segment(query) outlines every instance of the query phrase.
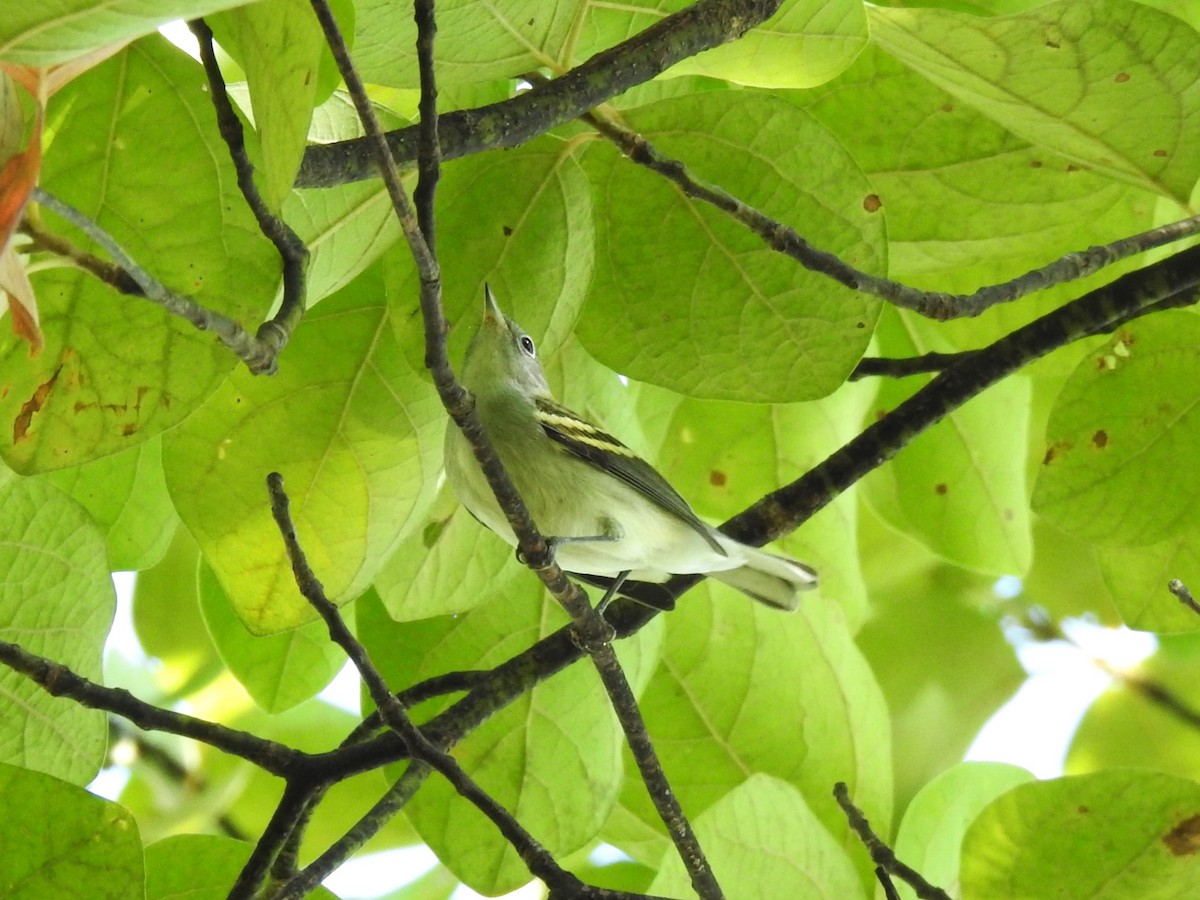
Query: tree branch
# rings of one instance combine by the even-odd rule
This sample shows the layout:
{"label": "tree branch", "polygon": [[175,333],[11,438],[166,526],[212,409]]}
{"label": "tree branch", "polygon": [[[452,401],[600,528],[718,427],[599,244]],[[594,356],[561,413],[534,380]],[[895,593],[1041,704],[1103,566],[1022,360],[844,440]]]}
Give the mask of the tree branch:
{"label": "tree branch", "polygon": [[[451,160],[486,150],[518,146],[639,84],[650,80],[679,61],[733,40],[770,18],[780,6],[779,0],[699,0],[618,45],[602,51],[548,85],[524,92],[510,99],[475,109],[446,113],[438,119],[442,159]],[[307,148],[297,181],[297,187],[326,187],[374,177],[377,155],[368,131],[368,137]],[[415,126],[388,133],[387,143],[399,164],[410,168],[418,158],[419,127]]]}
{"label": "tree branch", "polygon": [[263,346],[271,349],[273,355],[269,363],[264,363],[264,371],[271,375],[277,368],[276,358],[303,317],[307,284],[305,276],[309,254],[302,240],[284,221],[269,210],[254,181],[253,168],[245,149],[242,125],[227,94],[225,83],[215,55],[212,31],[202,19],[188,21],[188,27],[198,42],[201,61],[207,76],[211,99],[215,109],[219,132],[226,144],[235,169],[239,188],[262,232],[275,246],[282,262],[283,293],[280,308],[275,316],[261,325],[255,337]]}
{"label": "tree branch", "polygon": [[840,782],[834,786],[834,796],[845,814],[850,825],[868,851],[878,867],[876,872],[885,888],[895,892],[886,874],[894,874],[911,886],[922,900],[951,900],[946,892],[928,882],[915,870],[900,861],[890,847],[875,834],[864,814],[850,800],[846,783]]}
{"label": "tree branch", "polygon": [[932,319],[943,320],[977,316],[996,304],[1009,302],[1054,285],[1080,279],[1128,257],[1200,233],[1200,216],[1188,218],[1101,246],[1067,254],[1049,264],[1001,284],[984,287],[969,295],[924,291],[856,269],[832,253],[814,247],[790,227],[775,220],[721,188],[693,178],[685,164],[662,153],[643,136],[595,110],[580,116],[621,149],[628,158],[669,180],[688,196],[704,201],[731,216],[761,238],[767,246],[796,260],[805,268],[849,288],[884,299],[894,305]]}

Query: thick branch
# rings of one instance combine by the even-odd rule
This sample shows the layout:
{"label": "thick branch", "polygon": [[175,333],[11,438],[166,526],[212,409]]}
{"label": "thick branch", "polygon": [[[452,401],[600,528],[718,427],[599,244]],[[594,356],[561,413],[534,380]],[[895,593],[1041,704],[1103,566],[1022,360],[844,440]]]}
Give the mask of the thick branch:
{"label": "thick branch", "polygon": [[[603,51],[551,83],[488,106],[443,114],[438,123],[442,159],[454,159],[489,149],[515,147],[660,74],[675,63],[735,39],[772,16],[781,4],[775,0],[700,0],[616,46]],[[368,139],[362,138],[308,148],[298,178],[297,187],[326,187],[376,176],[377,172]],[[412,167],[418,156],[419,128],[415,126],[388,133],[387,140],[393,156],[402,167]]]}

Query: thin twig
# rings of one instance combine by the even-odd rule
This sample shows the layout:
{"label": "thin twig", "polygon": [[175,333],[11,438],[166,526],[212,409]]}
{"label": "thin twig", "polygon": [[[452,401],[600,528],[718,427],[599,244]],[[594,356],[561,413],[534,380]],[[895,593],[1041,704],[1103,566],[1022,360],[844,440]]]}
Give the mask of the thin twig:
{"label": "thin twig", "polygon": [[685,164],[664,154],[639,134],[595,110],[581,116],[633,160],[669,180],[689,196],[704,201],[730,215],[762,239],[767,246],[798,261],[802,266],[849,288],[884,299],[894,305],[938,321],[977,316],[996,304],[1009,302],[1054,285],[1083,278],[1128,257],[1200,233],[1200,216],[1192,217],[1107,244],[1067,254],[1049,264],[998,285],[987,286],[969,295],[924,291],[858,270],[831,253],[814,247],[790,227],[775,220],[721,188],[693,178]]}
{"label": "thin twig", "polygon": [[456,791],[487,816],[519,855],[531,873],[553,888],[582,888],[582,883],[573,875],[562,869],[554,859],[520,824],[515,818],[468,776],[456,760],[426,737],[411,720],[405,708],[387,686],[362,645],[347,628],[336,607],[326,596],[323,587],[312,570],[298,541],[289,510],[289,499],[283,487],[282,476],[273,472],[267,478],[273,515],[284,542],[297,585],[301,593],[325,621],[332,640],[343,649],[360,674],[385,723],[401,737],[412,757],[434,769],[449,781]]}
{"label": "thin twig", "polygon": [[434,199],[440,175],[440,145],[437,101],[438,93],[435,75],[434,56],[434,45],[437,29],[433,0],[417,0],[414,4],[414,17],[417,27],[417,50],[420,90],[419,113],[418,180],[414,195],[414,201],[421,230],[431,255],[436,258]]}
{"label": "thin twig", "polygon": [[702,900],[716,900],[724,895],[700,844],[669,783],[653,745],[633,692],[618,661],[611,642],[588,649],[618,718],[648,794],[674,845],[688,873],[693,888]]}
{"label": "thin twig", "polygon": [[896,358],[878,358],[866,357],[860,360],[848,378],[849,382],[871,377],[906,377],[917,374],[927,374],[939,372],[961,361],[975,351],[963,351],[954,353],[939,353],[933,352],[914,357]]}
{"label": "thin twig", "polygon": [[239,323],[220,313],[205,308],[192,299],[176,293],[157,281],[128,254],[117,241],[86,215],[40,187],[34,187],[31,196],[32,200],[70,222],[101,246],[138,285],[141,296],[189,322],[199,330],[211,332],[255,373],[270,373],[275,367],[275,349],[247,332]]}
{"label": "thin twig", "polygon": [[950,900],[949,895],[941,889],[929,883],[917,872],[897,859],[894,852],[873,832],[864,814],[851,802],[846,784],[840,781],[834,788],[834,796],[845,814],[850,825],[870,854],[872,859],[881,869],[902,879],[911,886],[922,900]]}
{"label": "thin twig", "polygon": [[[280,308],[274,317],[259,326],[256,337],[264,345],[271,348],[277,357],[304,315],[307,284],[305,274],[310,253],[304,243],[283,219],[270,211],[262,197],[253,178],[253,168],[245,149],[243,129],[227,93],[224,79],[215,55],[212,31],[202,18],[186,23],[198,42],[201,61],[205,71],[220,133],[227,146],[236,174],[238,186],[261,231],[275,246],[282,262],[282,296]],[[275,371],[273,361],[269,371]]]}
{"label": "thin twig", "polygon": [[1194,613],[1200,614],[1200,605],[1185,584],[1180,579],[1172,579],[1168,584],[1169,591],[1186,607]]}

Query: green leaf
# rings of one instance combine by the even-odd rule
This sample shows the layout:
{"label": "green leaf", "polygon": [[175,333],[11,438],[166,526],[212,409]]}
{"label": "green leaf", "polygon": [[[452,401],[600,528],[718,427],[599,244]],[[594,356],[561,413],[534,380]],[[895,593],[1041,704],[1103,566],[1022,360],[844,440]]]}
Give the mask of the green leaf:
{"label": "green leaf", "polygon": [[[845,847],[839,845],[807,803],[804,795],[788,782],[765,774],[753,774],[694,820],[696,836],[720,884],[733,896],[866,898],[871,896],[858,878]],[[658,875],[648,890],[654,895],[690,896],[690,881],[679,856],[668,850]]]}
{"label": "green leaf", "polygon": [[[889,277],[926,289],[968,294],[983,285],[1003,282],[1052,261],[1056,257],[1154,226],[1154,194],[1084,169],[1022,139],[874,46],[870,48],[835,82],[819,89],[787,94],[831,130],[870,179],[882,203],[887,222]],[[1105,269],[1094,281],[1059,286],[993,309],[986,316],[939,323],[936,329],[953,349],[973,349],[1052,310],[1099,280],[1108,281],[1124,267]],[[1189,215],[1181,210],[1173,218]]]}
{"label": "green leaf", "polygon": [[[572,145],[545,136],[517,150],[482,153],[448,167],[438,189],[438,254],[443,273],[443,291],[446,315],[456,325],[450,336],[450,358],[459,359],[483,315],[483,284],[488,282],[503,310],[534,337],[543,356],[551,355],[570,335],[592,278],[595,252],[590,192]],[[400,283],[390,291],[398,325],[408,322],[420,291],[415,269],[409,267]]]}
{"label": "green leaf", "polygon": [[0,59],[22,65],[49,66],[65,62],[100,47],[154,33],[160,26],[177,19],[192,19],[242,4],[245,0],[120,0],[99,4],[91,0],[45,0],[45,2],[9,5],[0,24]]}
{"label": "green leaf", "polygon": [[[1013,375],[943,418],[941,422],[919,435],[888,463],[872,472],[865,481],[865,496],[884,521],[954,564],[996,575],[1024,573],[1031,563],[1032,545],[1025,478],[1030,392],[1027,380]],[[945,348],[936,343],[938,336],[913,315],[887,313],[880,327],[880,350],[885,357],[907,357]],[[928,378],[885,379],[877,396],[875,416],[884,416],[914,393]]]}
{"label": "green leaf", "polygon": [[[555,68],[574,61],[559,57],[579,12],[574,4],[547,4],[534,0],[498,0],[481,5],[471,0],[446,0],[437,5],[437,30],[436,76],[439,88],[499,79],[514,79],[522,73],[543,67]],[[415,48],[417,34],[411,8],[384,0],[358,0],[353,60],[364,80],[399,87],[418,88],[419,80]]]}
{"label": "green leaf", "polygon": [[161,441],[156,438],[140,446],[72,468],[46,474],[45,479],[60,488],[83,506],[106,533],[109,564],[113,571],[146,569],[157,563],[166,552],[178,520],[166,488],[161,459]]}
{"label": "green leaf", "polygon": [[[113,619],[115,604],[114,590],[106,562],[103,538],[83,509],[53,487],[38,481],[17,479],[0,486],[0,606],[0,638],[67,667],[80,676],[101,682],[101,658],[104,641]],[[53,696],[24,676],[6,668],[0,670],[0,761],[23,765],[78,784],[89,783],[103,763],[107,733],[105,714]]]}
{"label": "green leaf", "polygon": [[[662,177],[635,166],[604,144],[590,151],[584,161],[596,199],[599,250],[596,282],[576,334],[594,358],[622,374],[692,396],[714,399],[785,402],[830,394],[844,379],[865,349],[880,304],[799,267],[795,261],[765,247],[760,238],[722,212],[685,197]],[[663,152],[684,161],[696,178],[713,180],[745,202],[784,223],[802,229],[806,239],[861,268],[879,273],[885,264],[881,217],[865,209],[872,188],[828,131],[812,117],[788,103],[754,92],[720,92],[674,98],[626,112],[632,125]],[[646,239],[647,221],[655,223],[654,240]]]}
{"label": "green leaf", "polygon": [[973,574],[942,563],[926,551],[881,525],[874,515],[861,515],[863,574],[876,601],[873,618],[858,632],[857,643],[883,689],[891,716],[895,745],[904,749],[894,759],[897,811],[901,811],[927,781],[960,761],[981,727],[1025,680],[1025,673],[1003,634],[992,586],[994,579]]}
{"label": "green leaf", "polygon": [[390,616],[398,622],[464,612],[502,592],[525,568],[517,563],[512,548],[477,521],[463,508],[455,504],[447,491],[422,529],[415,530],[399,546],[377,576],[374,584]]}
{"label": "green leaf", "polygon": [[280,634],[254,635],[247,630],[210,566],[202,563],[199,572],[199,599],[205,623],[222,660],[258,705],[268,712],[278,712],[289,709],[320,692],[346,663],[345,653],[330,639],[324,622],[315,621]]}
{"label": "green leaf", "polygon": [[1046,436],[1046,451],[1032,497],[1033,508],[1060,528],[1098,544],[1140,546],[1164,541],[1192,528],[1200,487],[1191,467],[1182,465],[1200,440],[1200,410],[1195,401],[1194,386],[1200,378],[1200,319],[1187,312],[1166,312],[1127,323],[1101,350],[1086,357],[1068,380],[1050,416]]}
{"label": "green leaf", "polygon": [[[1008,764],[967,762],[957,765],[928,782],[913,799],[904,815],[893,848],[898,859],[921,874],[927,881],[941,888],[952,896],[961,896],[958,883],[961,844],[966,830],[986,805],[1014,786],[1033,780],[1034,776],[1025,770]],[[912,887],[896,878],[895,883],[901,897],[910,900],[917,896]]]}
{"label": "green leaf", "polygon": [[[145,893],[146,900],[224,900],[248,859],[253,848],[252,844],[220,835],[182,834],[165,838],[145,847],[146,882]],[[322,886],[306,896],[327,900],[336,900],[336,896]]]}
{"label": "green leaf", "polygon": [[[874,386],[855,383],[822,400],[804,404],[757,405],[689,399],[652,386],[642,386],[637,408],[642,418],[660,431],[648,456],[702,516],[719,522],[733,516],[763,496],[801,476],[856,433],[874,394]],[[837,598],[849,622],[856,628],[868,615],[865,587],[858,575],[861,569],[856,543],[857,491],[852,487],[797,533],[777,543],[776,550],[799,557],[819,571],[824,595]]]}
{"label": "green leaf", "polygon": [[199,605],[197,574],[200,559],[198,546],[185,528],[177,528],[164,558],[154,567],[138,573],[134,588],[132,618],[138,640],[147,655],[156,658],[155,683],[169,695],[184,694],[198,682],[203,683],[223,673],[224,669],[205,624]]}
{"label": "green leaf", "polygon": [[258,172],[258,184],[269,209],[277,210],[291,191],[305,146],[318,88],[317,75],[325,46],[323,31],[306,0],[261,0],[232,10],[223,16],[225,28],[219,31],[223,45],[231,51],[245,71],[262,155],[262,165]]}
{"label": "green leaf", "polygon": [[171,434],[163,446],[168,485],[181,516],[197,540],[244,623],[256,634],[270,634],[311,621],[316,615],[299,594],[271,512],[263,479],[274,469],[283,473],[300,544],[331,599],[342,603],[365,591],[398,541],[421,524],[434,495],[445,417],[434,392],[406,363],[384,303],[379,272],[376,268],[315,309],[295,332],[278,376],[264,380],[239,369],[185,425]]}
{"label": "green leaf", "polygon": [[0,844],[9,851],[0,855],[0,894],[9,900],[75,900],[84,892],[88,898],[120,900],[143,896],[143,854],[136,821],[123,807],[92,795],[84,789],[45,774],[0,764],[0,807],[11,813],[0,818]]}
{"label": "green leaf", "polygon": [[[738,84],[777,88],[810,87],[830,80],[849,65],[867,43],[867,22],[862,4],[853,0],[790,0],[762,26],[733,41],[676,64],[668,72],[673,76],[691,74],[723,79]],[[579,57],[593,54],[653,25],[681,3],[639,2],[616,5],[594,4],[588,10],[580,37]]]}
{"label": "green leaf", "polygon": [[1170,775],[1141,770],[1118,770],[1019,785],[988,806],[969,828],[963,845],[962,894],[980,900],[1020,897],[1135,897],[1151,900],[1192,897],[1200,872],[1200,860],[1195,851],[1200,819],[1195,811],[1200,803],[1200,783]]}
{"label": "green leaf", "polygon": [[1166,588],[1171,579],[1179,579],[1186,585],[1200,585],[1200,535],[1195,529],[1188,529],[1169,540],[1146,547],[1109,547],[1098,558],[1105,583],[1125,624],[1132,628],[1165,634],[1200,630],[1200,616],[1180,603]]}
{"label": "green leaf", "polygon": [[[41,185],[98,222],[160,282],[255,329],[253,318],[270,307],[279,268],[236,188],[227,149],[217,133],[210,100],[197,64],[158,36],[142,40],[70,84],[50,100],[46,119],[54,150],[46,153]],[[23,473],[65,468],[138,445],[185,418],[218,386],[237,360],[211,336],[141,298],[123,295],[77,268],[53,268],[33,274],[47,346],[31,361],[25,344],[5,329],[0,338],[0,417],[10,425],[0,430],[0,452],[9,466]],[[46,227],[75,234],[49,213],[43,214]]]}
{"label": "green leaf", "polygon": [[[807,597],[797,613],[785,614],[759,606],[725,588],[703,584],[688,593],[669,617],[662,661],[640,702],[652,739],[678,799],[689,816],[698,816],[756,772],[784,779],[799,789],[824,827],[846,848],[855,843],[830,791],[838,780],[847,781],[855,798],[881,832],[887,833],[892,801],[891,735],[886,706],[872,673],[856,649],[836,605],[819,596]],[[641,783],[630,775],[622,792],[622,805],[634,818],[613,819],[603,837],[635,857],[652,865],[664,850],[666,840]]]}
{"label": "green leaf", "polygon": [[309,248],[310,259],[307,271],[307,303],[311,306],[344,287],[394,245],[401,236],[400,228],[385,189],[373,181],[316,190],[294,191],[285,198],[282,215]]}
{"label": "green leaf", "polygon": [[1063,0],[1019,15],[990,19],[939,10],[869,9],[872,36],[883,48],[939,86],[985,113],[1018,136],[1109,175],[1186,203],[1200,172],[1200,161],[1190,150],[1200,139],[1200,36],[1173,16],[1124,0]]}
{"label": "green leaf", "polygon": [[[594,840],[616,800],[621,781],[622,734],[591,666],[585,661],[559,673],[498,712],[453,750],[463,769],[557,857],[574,851]],[[400,624],[390,623],[381,609],[369,602],[359,603],[360,633],[372,657],[394,690],[447,671],[490,669],[566,623],[567,619],[531,574],[505,592],[463,616]],[[407,808],[408,817],[445,866],[478,892],[503,893],[529,881],[529,871],[491,823],[441,778],[428,780]],[[616,647],[635,694],[642,689],[657,658],[662,626],[652,625]]]}

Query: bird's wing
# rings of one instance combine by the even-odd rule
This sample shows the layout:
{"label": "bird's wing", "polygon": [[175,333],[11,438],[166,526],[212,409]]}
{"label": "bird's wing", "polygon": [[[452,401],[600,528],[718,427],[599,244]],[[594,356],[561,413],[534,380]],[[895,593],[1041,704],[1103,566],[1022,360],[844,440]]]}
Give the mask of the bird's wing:
{"label": "bird's wing", "polygon": [[723,556],[727,555],[710,528],[698,518],[688,504],[660,474],[622,443],[570,410],[547,398],[537,398],[536,403],[537,419],[546,434],[572,454],[607,472],[641,493],[657,505],[668,511],[701,535],[714,550]]}

